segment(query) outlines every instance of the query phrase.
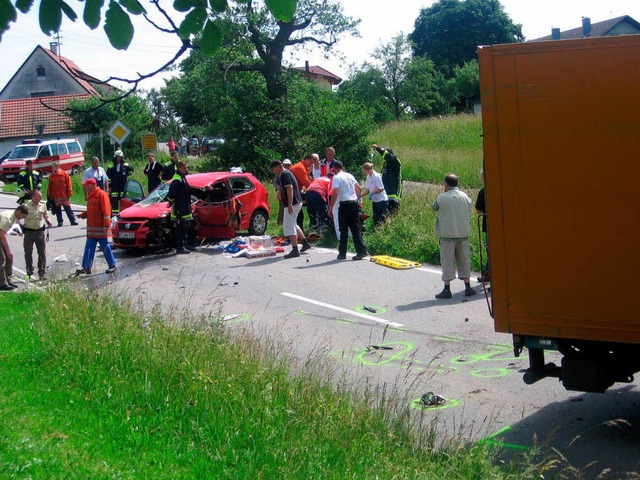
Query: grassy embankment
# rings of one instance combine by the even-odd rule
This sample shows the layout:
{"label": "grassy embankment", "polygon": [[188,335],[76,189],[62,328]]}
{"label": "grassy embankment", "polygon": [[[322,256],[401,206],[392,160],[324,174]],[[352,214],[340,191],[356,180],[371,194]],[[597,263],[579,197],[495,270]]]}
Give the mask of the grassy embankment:
{"label": "grassy embankment", "polygon": [[[379,129],[370,140],[386,148],[392,148],[402,162],[403,180],[420,184],[406,184],[400,211],[390,223],[376,230],[372,228],[372,221],[368,219],[365,242],[371,254],[386,255],[432,264],[439,264],[439,242],[434,233],[435,213],[431,211],[431,206],[443,189],[443,178],[446,173],[453,172],[460,177],[460,188],[467,192],[474,203],[481,185],[479,174],[482,164],[481,118],[476,116],[462,115],[458,116],[407,122],[392,123]],[[471,237],[472,269],[480,271],[477,218],[471,215]],[[266,182],[273,212],[268,231],[272,236],[283,233],[275,224],[276,201],[271,182]],[[381,171],[382,163],[381,156],[376,153],[373,160],[377,171]],[[364,199],[364,210],[371,215],[370,200]],[[335,240],[326,240],[321,243],[326,246],[336,246]]]}
{"label": "grassy embankment", "polygon": [[189,479],[193,478],[364,479],[495,479],[534,478],[533,467],[527,467],[529,475],[513,466],[494,467],[488,444],[434,446],[433,421],[437,412],[424,411],[421,428],[411,428],[408,407],[397,407],[370,391],[356,395],[329,372],[323,358],[311,358],[293,367],[275,341],[260,343],[243,333],[232,338],[224,327],[213,319],[177,326],[153,315],[133,315],[121,301],[89,293],[76,294],[54,289],[45,295],[29,292],[0,296],[0,478],[120,478]]}

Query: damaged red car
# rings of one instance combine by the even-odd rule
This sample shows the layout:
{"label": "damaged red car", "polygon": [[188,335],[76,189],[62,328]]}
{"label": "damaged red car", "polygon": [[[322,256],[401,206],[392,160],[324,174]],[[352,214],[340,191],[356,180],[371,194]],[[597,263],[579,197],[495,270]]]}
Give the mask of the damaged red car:
{"label": "damaged red car", "polygon": [[[191,200],[194,219],[194,233],[199,242],[208,239],[233,239],[240,231],[246,231],[251,235],[263,235],[266,231],[270,211],[267,192],[263,185],[250,173],[212,172],[186,175],[191,191]],[[171,207],[166,199],[169,189],[169,183],[163,183],[145,198],[135,203],[138,199],[133,195],[125,195],[121,205],[122,209],[116,220],[112,233],[114,245],[124,249],[130,249],[152,247],[170,247],[174,245],[173,231],[170,219]],[[142,187],[136,181],[130,180],[127,186],[128,191],[142,191]]]}

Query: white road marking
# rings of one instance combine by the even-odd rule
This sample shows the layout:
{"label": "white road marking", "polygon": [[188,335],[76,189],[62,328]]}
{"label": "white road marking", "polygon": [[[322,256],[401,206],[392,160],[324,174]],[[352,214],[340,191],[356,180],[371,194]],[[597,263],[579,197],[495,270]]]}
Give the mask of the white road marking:
{"label": "white road marking", "polygon": [[415,270],[418,270],[430,273],[434,273],[440,275],[442,274],[442,271],[440,270],[431,269],[422,267],[417,267],[419,268],[415,268]]}
{"label": "white road marking", "polygon": [[402,327],[405,325],[398,323],[389,321],[381,318],[351,310],[345,308],[311,299],[290,293],[286,292],[282,292],[281,295],[285,296],[322,307],[345,313],[351,316],[356,316],[393,327]]}

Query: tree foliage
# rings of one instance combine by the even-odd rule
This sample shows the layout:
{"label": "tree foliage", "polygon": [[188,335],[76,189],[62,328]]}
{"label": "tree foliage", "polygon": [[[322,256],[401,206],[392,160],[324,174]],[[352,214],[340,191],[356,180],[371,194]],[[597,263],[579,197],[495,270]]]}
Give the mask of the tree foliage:
{"label": "tree foliage", "polygon": [[350,74],[350,78],[342,82],[339,87],[338,92],[339,97],[343,99],[358,103],[362,109],[371,111],[376,124],[383,124],[394,120],[394,114],[393,107],[388,98],[386,84],[380,69],[370,64],[365,64],[362,68],[353,70]]}
{"label": "tree foliage", "polygon": [[404,88],[407,106],[417,117],[421,117],[454,113],[454,105],[457,101],[457,94],[455,82],[446,78],[441,72],[436,69],[433,61],[423,57],[414,57],[407,66]]}
{"label": "tree foliage", "polygon": [[108,138],[106,134],[111,125],[118,119],[130,129],[131,133],[122,146],[128,158],[142,158],[141,139],[142,135],[152,130],[153,118],[145,101],[137,95],[131,95],[121,100],[103,105],[103,108],[93,111],[91,109],[101,102],[99,98],[93,97],[85,99],[70,100],[68,106],[72,109],[64,113],[69,119],[68,124],[72,131],[79,133],[85,133],[96,134],[102,131],[104,137]]}
{"label": "tree foliage", "polygon": [[520,24],[514,24],[498,0],[438,0],[430,7],[422,9],[414,25],[414,30],[409,36],[415,56],[425,56],[434,61],[437,67],[452,73],[454,66],[462,66],[467,62],[476,58],[476,49],[478,45],[519,42],[524,40]]}
{"label": "tree foliage", "polygon": [[404,82],[407,70],[407,66],[410,60],[410,47],[404,34],[400,33],[394,37],[386,44],[382,45],[374,50],[373,54],[373,58],[379,62],[386,89],[386,95],[392,106],[395,119],[399,120],[405,109],[406,101],[404,90]]}

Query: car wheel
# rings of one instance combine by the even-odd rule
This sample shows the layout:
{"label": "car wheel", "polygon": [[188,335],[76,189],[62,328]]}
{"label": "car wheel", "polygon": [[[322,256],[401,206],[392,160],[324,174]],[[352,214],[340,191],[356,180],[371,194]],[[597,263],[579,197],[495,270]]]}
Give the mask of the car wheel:
{"label": "car wheel", "polygon": [[252,215],[249,227],[249,233],[252,235],[262,235],[266,232],[268,219],[266,212],[262,210],[256,210]]}
{"label": "car wheel", "polygon": [[78,165],[74,165],[71,170],[71,175],[76,175],[79,171],[79,167]]}

